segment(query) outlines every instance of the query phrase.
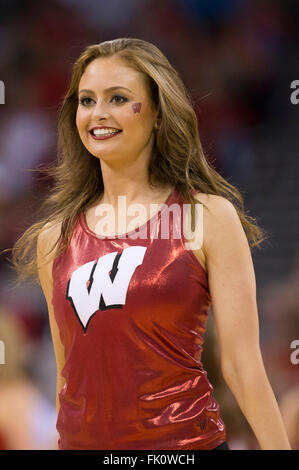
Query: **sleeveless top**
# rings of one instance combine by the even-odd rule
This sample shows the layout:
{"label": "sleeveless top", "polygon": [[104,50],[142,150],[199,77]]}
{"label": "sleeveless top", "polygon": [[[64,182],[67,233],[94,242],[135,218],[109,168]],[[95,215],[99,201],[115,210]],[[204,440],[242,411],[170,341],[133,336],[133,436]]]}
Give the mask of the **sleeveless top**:
{"label": "sleeveless top", "polygon": [[[65,363],[61,373],[66,382],[59,394],[60,406],[56,427],[59,434],[58,449],[145,450],[213,449],[226,441],[226,429],[220,415],[219,405],[213,396],[213,389],[201,362],[203,339],[211,302],[207,274],[192,251],[186,248],[183,225],[183,204],[176,187],[156,214],[136,230],[115,237],[99,236],[88,228],[83,210],[78,217],[72,233],[70,246],[53,261],[53,308],[65,354]],[[161,236],[162,222],[165,223],[167,212],[169,216],[169,236]]]}

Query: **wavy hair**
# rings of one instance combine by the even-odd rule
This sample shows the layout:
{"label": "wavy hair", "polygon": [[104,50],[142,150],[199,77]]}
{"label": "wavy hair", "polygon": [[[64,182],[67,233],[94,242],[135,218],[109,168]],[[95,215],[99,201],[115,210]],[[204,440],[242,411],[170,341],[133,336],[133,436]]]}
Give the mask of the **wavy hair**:
{"label": "wavy hair", "polygon": [[154,45],[141,39],[131,38],[120,38],[89,46],[83,51],[73,65],[70,85],[59,109],[58,118],[58,134],[57,161],[39,170],[47,177],[52,178],[53,184],[49,193],[41,205],[39,213],[43,212],[43,217],[27,229],[15,243],[12,249],[12,263],[17,272],[19,282],[32,275],[38,281],[36,250],[37,239],[44,226],[61,222],[61,234],[55,245],[51,248],[50,253],[58,243],[56,257],[68,246],[75,221],[81,211],[92,205],[101,195],[104,189],[100,161],[87,150],[80,139],[76,125],[76,114],[78,103],[78,88],[81,77],[89,63],[98,58],[117,55],[130,67],[142,74],[151,97],[158,110],[159,128],[155,130],[155,139],[149,163],[148,172],[149,184],[153,186],[162,186],[169,184],[176,187],[184,202],[192,205],[192,227],[194,227],[194,204],[198,202],[193,196],[192,191],[198,189],[203,193],[213,194],[225,197],[235,206],[251,248],[258,247],[267,236],[266,232],[258,226],[255,219],[245,213],[243,197],[237,188],[224,179],[209,163],[204,154],[199,136],[197,116],[193,108],[192,98],[178,73],[161,51]]}

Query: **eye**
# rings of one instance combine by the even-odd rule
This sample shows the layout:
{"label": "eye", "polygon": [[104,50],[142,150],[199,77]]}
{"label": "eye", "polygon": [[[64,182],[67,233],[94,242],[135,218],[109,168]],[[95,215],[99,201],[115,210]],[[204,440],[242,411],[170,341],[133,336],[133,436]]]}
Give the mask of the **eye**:
{"label": "eye", "polygon": [[[120,95],[114,95],[111,100],[111,101],[115,101],[113,100],[116,99],[115,102],[119,104],[123,103],[129,100],[125,97]],[[84,97],[79,100],[79,101],[82,106],[89,106],[93,100],[91,98],[87,97]]]}
{"label": "eye", "polygon": [[[113,96],[111,101],[113,101],[114,98],[120,98],[120,100],[116,100],[116,103],[123,103],[129,100],[125,97],[120,95],[115,95]],[[124,101],[119,101],[122,100]]]}
{"label": "eye", "polygon": [[80,104],[84,106],[86,106],[86,100],[91,100],[91,98],[85,97],[84,97],[80,99]]}

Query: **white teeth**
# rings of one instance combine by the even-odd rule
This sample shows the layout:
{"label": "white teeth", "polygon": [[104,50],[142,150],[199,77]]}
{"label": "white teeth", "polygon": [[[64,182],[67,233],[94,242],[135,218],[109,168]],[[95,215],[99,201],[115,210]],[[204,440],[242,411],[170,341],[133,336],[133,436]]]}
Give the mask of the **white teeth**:
{"label": "white teeth", "polygon": [[94,135],[104,135],[117,133],[118,131],[116,128],[115,130],[109,129],[93,129],[92,131]]}

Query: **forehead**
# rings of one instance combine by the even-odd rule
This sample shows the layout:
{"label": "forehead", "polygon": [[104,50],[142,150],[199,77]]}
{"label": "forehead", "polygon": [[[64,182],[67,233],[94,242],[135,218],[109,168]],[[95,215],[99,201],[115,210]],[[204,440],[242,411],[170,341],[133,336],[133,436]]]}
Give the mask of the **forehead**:
{"label": "forehead", "polygon": [[134,92],[143,91],[145,90],[145,82],[142,74],[128,66],[125,61],[115,56],[111,57],[105,58],[98,58],[89,63],[80,79],[79,86],[79,92],[81,88],[88,88],[100,91],[102,89],[114,86],[123,86],[128,88]]}

